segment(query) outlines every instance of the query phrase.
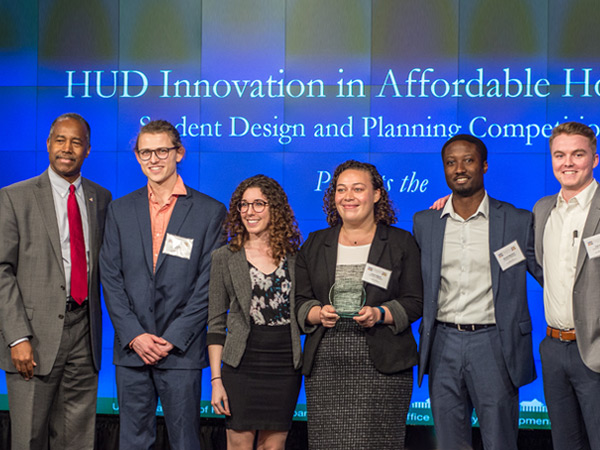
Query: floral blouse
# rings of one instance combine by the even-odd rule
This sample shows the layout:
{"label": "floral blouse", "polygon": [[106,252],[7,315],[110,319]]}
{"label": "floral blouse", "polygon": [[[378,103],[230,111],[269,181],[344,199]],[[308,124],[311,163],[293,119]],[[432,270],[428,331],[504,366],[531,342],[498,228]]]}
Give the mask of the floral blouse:
{"label": "floral blouse", "polygon": [[250,310],[250,315],[255,325],[277,326],[290,324],[290,296],[292,284],[290,278],[288,267],[287,259],[283,259],[275,271],[270,274],[265,274],[248,262],[249,266],[249,271],[252,284],[252,296]]}

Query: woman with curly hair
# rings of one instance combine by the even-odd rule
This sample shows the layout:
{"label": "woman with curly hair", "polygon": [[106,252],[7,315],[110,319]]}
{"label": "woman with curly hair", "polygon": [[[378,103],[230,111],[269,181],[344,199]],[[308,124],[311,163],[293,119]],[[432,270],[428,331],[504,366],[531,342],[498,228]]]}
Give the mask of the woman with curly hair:
{"label": "woman with curly hair", "polygon": [[[337,167],[324,197],[324,208],[330,228],[311,233],[299,252],[296,269],[296,312],[300,327],[306,334],[303,363],[307,401],[308,435],[310,449],[403,449],[406,419],[412,390],[413,367],[418,361],[416,343],[409,325],[422,316],[422,287],[419,249],[410,233],[391,226],[397,220],[381,176],[372,164],[348,160]],[[348,298],[355,298],[359,303],[353,309],[343,309]]]}
{"label": "woman with curly hair", "polygon": [[284,449],[301,383],[301,342],[294,309],[295,305],[294,292],[295,259],[301,240],[295,218],[284,191],[276,181],[263,175],[256,175],[241,182],[232,195],[225,225],[229,240],[229,244],[213,252],[209,290],[208,348],[211,369],[212,405],[216,413],[226,415],[227,449],[252,449],[256,438],[258,449]]}

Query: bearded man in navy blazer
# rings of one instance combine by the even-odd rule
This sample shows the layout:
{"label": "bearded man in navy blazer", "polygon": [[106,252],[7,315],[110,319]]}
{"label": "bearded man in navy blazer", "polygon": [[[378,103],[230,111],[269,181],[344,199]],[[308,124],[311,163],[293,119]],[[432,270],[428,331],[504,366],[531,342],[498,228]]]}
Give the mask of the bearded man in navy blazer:
{"label": "bearded man in navy blazer", "polygon": [[414,218],[414,234],[420,248],[424,293],[424,311],[420,333],[420,359],[418,380],[420,385],[425,373],[429,373],[429,390],[439,449],[471,449],[471,417],[474,407],[479,420],[485,450],[517,450],[518,418],[518,388],[534,380],[536,376],[532,348],[532,325],[527,303],[526,271],[530,272],[541,281],[541,269],[535,262],[532,213],[489,197],[484,187],[484,175],[487,170],[487,149],[482,141],[470,135],[456,135],[441,148],[446,181],[453,193],[442,211],[430,210],[418,212]]}
{"label": "bearded man in navy blazer", "polygon": [[200,449],[200,407],[201,369],[206,367],[206,327],[208,307],[208,287],[211,252],[222,244],[222,224],[226,211],[223,204],[185,185],[177,172],[177,165],[185,154],[178,131],[168,121],[156,120],[142,127],[136,141],[136,158],[148,180],[148,185],[115,201],[109,206],[104,240],[100,256],[100,269],[106,304],[115,330],[114,351],[120,418],[120,449],[152,448],[155,438],[157,401],[160,397],[172,449]]}

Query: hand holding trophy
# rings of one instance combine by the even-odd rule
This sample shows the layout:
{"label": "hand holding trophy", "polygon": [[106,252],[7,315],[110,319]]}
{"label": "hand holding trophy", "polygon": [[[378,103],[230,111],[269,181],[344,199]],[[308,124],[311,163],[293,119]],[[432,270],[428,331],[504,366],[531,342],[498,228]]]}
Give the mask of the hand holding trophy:
{"label": "hand holding trophy", "polygon": [[366,293],[362,281],[358,280],[339,280],[330,287],[329,298],[331,304],[335,309],[337,314],[341,317],[350,318],[356,316],[360,310],[365,305],[366,299]]}

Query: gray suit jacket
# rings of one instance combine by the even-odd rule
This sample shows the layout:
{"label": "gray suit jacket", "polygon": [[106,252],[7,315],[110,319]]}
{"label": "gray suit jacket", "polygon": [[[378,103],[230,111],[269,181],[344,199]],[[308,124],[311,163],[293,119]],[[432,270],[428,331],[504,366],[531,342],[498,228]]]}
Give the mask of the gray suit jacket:
{"label": "gray suit jacket", "polygon": [[[573,310],[578,348],[585,365],[595,372],[600,372],[600,258],[589,259],[582,240],[600,233],[600,189],[598,189],[593,197],[583,231],[581,243],[579,250],[573,292]],[[557,194],[540,199],[534,207],[535,225],[535,252],[538,263],[542,266],[543,258],[543,235],[550,213],[556,204]]]}
{"label": "gray suit jacket", "polygon": [[[212,259],[209,289],[209,313],[207,343],[211,344],[224,345],[222,360],[230,366],[237,367],[242,359],[251,327],[250,309],[252,292],[252,285],[250,277],[248,264],[244,249],[234,252],[227,245],[213,252]],[[290,297],[290,326],[294,368],[300,368],[302,359],[300,334],[295,314],[295,264],[296,256],[292,255],[288,257],[288,266],[292,280],[292,289]]]}
{"label": "gray suit jacket", "polygon": [[[10,356],[9,343],[26,336],[30,336],[36,363],[34,374],[47,375],[52,370],[61,339],[65,314],[66,286],[58,226],[50,181],[47,171],[40,175],[4,188],[0,191],[0,368],[8,372],[16,372]],[[102,239],[106,208],[111,199],[111,192],[84,178],[82,184],[86,200],[89,228],[89,304],[92,350],[95,367],[99,371],[101,359],[101,310],[97,259]]]}

